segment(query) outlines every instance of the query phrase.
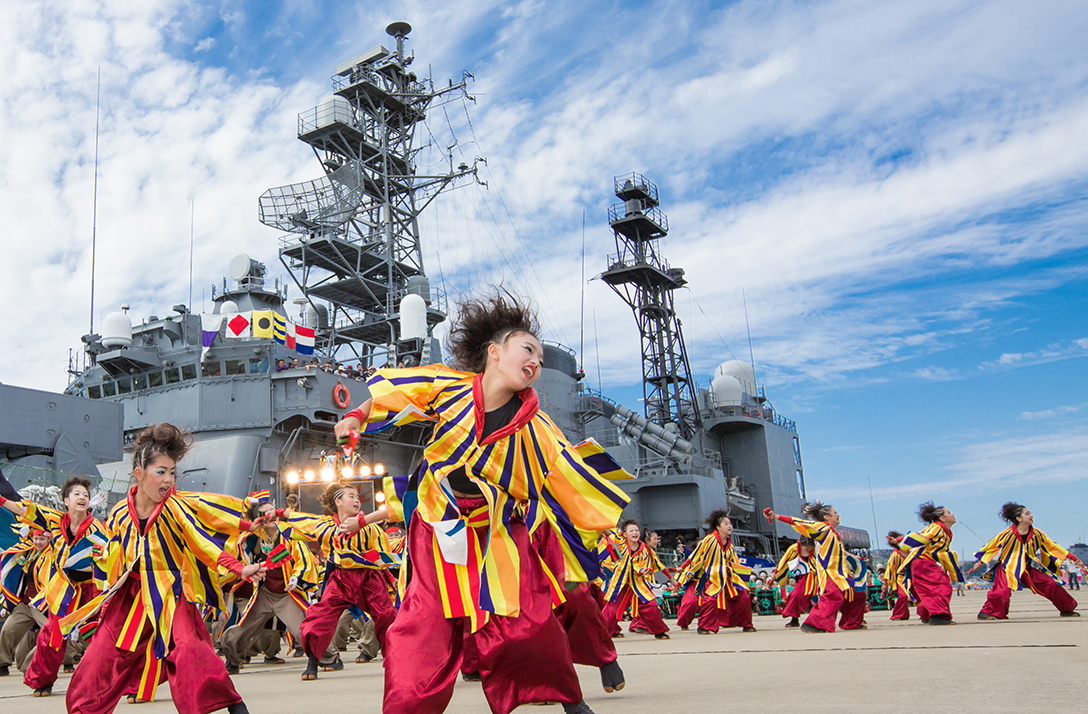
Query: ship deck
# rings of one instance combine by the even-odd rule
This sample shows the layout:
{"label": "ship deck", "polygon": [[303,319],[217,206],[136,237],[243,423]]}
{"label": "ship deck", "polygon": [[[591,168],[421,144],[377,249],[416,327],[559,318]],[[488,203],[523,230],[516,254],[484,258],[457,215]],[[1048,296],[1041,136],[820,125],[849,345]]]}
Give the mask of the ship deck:
{"label": "ship deck", "polygon": [[[1085,695],[1081,677],[1088,664],[1088,618],[1060,618],[1047,601],[1029,592],[1015,593],[1008,622],[979,622],[975,616],[986,594],[972,591],[952,601],[957,627],[928,627],[916,621],[890,623],[888,610],[868,613],[868,630],[819,635],[784,630],[781,617],[755,617],[758,634],[726,629],[716,636],[698,636],[695,631],[681,632],[673,626],[672,639],[661,643],[648,636],[629,635],[616,642],[628,686],[620,693],[604,694],[595,668],[577,667],[587,702],[597,714],[653,714],[723,710],[753,712],[928,712],[984,712],[1007,705],[1027,705],[1035,711],[1083,711]],[[343,672],[322,674],[317,682],[301,683],[302,659],[289,659],[285,666],[250,665],[233,679],[252,713],[313,711],[315,704],[328,711],[380,712],[384,673],[379,662],[354,665],[351,649]],[[0,708],[25,714],[62,713],[69,675],[62,675],[49,699],[33,699],[13,667],[11,676],[0,679]],[[459,681],[448,712],[454,714],[489,711],[479,685]],[[122,702],[119,711],[158,714],[174,712],[167,684],[160,688],[158,701],[132,708]],[[562,712],[558,705],[540,709],[524,707],[518,711]]]}

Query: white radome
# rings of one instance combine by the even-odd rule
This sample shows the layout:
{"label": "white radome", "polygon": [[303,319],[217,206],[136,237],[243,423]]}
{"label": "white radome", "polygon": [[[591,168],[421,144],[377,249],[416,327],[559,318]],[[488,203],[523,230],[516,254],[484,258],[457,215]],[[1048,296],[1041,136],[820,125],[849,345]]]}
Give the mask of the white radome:
{"label": "white radome", "polygon": [[127,315],[121,312],[112,312],[104,318],[101,329],[101,342],[104,347],[113,349],[132,346],[132,326],[131,321]]}

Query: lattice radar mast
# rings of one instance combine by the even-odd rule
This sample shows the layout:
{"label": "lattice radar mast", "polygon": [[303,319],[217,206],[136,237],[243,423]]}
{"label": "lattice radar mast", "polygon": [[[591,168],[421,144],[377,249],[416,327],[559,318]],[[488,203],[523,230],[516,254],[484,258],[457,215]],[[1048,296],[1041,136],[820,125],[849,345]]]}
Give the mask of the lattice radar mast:
{"label": "lattice radar mast", "polygon": [[[475,102],[466,87],[472,75],[466,71],[458,82],[436,89],[430,78],[420,78],[408,68],[415,56],[405,56],[404,42],[412,27],[406,22],[394,22],[385,29],[396,41],[395,51],[380,45],[338,67],[332,79],[333,95],[298,117],[298,138],[311,146],[326,172],[321,179],[269,189],[259,199],[260,222],[283,231],[280,258],[310,305],[305,310],[307,323],[317,329],[317,350],[331,357],[344,346],[365,362],[377,365],[410,357],[423,360],[439,358],[430,354],[432,328],[447,317],[448,307],[443,291],[431,288],[423,267],[418,217],[443,189],[466,183],[456,181],[467,176],[481,184],[476,171],[481,158],[454,166],[453,146],[445,147],[450,169],[439,175],[423,175],[416,172],[416,157],[429,143],[416,144],[416,129],[424,122],[428,110],[459,99]],[[426,305],[426,329],[404,330],[400,319],[401,303],[408,295],[422,296]]]}
{"label": "lattice radar mast", "polygon": [[671,423],[685,439],[691,439],[700,424],[690,366],[683,338],[681,322],[675,313],[673,291],[686,285],[683,269],[670,266],[659,251],[658,240],[668,233],[668,218],[659,208],[658,187],[639,173],[631,173],[614,179],[615,195],[624,202],[609,207],[609,222],[615,236],[617,253],[608,257],[608,269],[600,276],[632,309],[641,336],[645,417],[667,429]]}

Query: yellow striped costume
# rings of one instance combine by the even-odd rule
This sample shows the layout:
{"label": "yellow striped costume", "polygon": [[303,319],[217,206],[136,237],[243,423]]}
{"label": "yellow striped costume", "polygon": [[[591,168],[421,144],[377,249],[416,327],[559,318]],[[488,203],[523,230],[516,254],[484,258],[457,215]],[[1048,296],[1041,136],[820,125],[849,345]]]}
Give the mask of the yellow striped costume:
{"label": "yellow striped costume", "polygon": [[0,606],[10,611],[21,602],[20,592],[24,591],[26,579],[31,579],[38,594],[28,605],[43,611],[48,606],[41,596],[46,590],[53,568],[53,551],[48,547],[36,554],[32,539],[27,536],[0,554]]}
{"label": "yellow striped costume", "polygon": [[135,652],[146,628],[151,628],[152,638],[140,687],[142,698],[153,699],[170,640],[174,612],[180,598],[197,605],[223,610],[226,606],[217,559],[222,552],[235,550],[246,507],[241,499],[213,494],[172,491],[154,510],[148,520],[145,533],[141,531],[134,500],[137,486],[133,486],[126,500],[117,504],[106,519],[105,528],[107,536],[106,573],[109,590],[63,619],[62,626],[69,628],[94,615],[130,576],[140,579],[140,595],[131,608],[116,644],[119,649]]}
{"label": "yellow striped costume", "polygon": [[905,560],[905,556],[903,552],[899,550],[893,550],[893,551],[887,562],[884,574],[884,582],[888,584],[889,591],[895,592],[898,584],[899,576]]}
{"label": "yellow striped costume", "polygon": [[613,543],[619,558],[604,594],[606,600],[613,602],[619,599],[627,588],[631,589],[636,596],[631,603],[633,614],[638,615],[638,605],[656,599],[651,590],[650,584],[655,573],[666,569],[653,549],[640,541],[635,551],[629,548],[627,539]]}
{"label": "yellow striped costume", "polygon": [[[285,537],[298,541],[315,542],[328,559],[329,566],[350,569],[364,568],[383,569],[399,563],[399,557],[394,553],[385,531],[376,524],[365,525],[356,533],[346,536],[339,533],[339,518],[332,516],[320,516],[298,512],[290,512],[286,517],[286,522],[281,524],[281,531]],[[364,514],[360,513],[360,521]]]}
{"label": "yellow striped costume", "polygon": [[823,593],[828,578],[842,591],[848,590],[852,587],[845,559],[845,549],[838,535],[828,523],[786,517],[779,517],[800,534],[811,538],[816,542],[814,551],[818,586],[818,592]]}
{"label": "yellow striped costume", "polygon": [[685,563],[680,573],[684,579],[677,578],[677,582],[684,583],[699,577],[699,594],[717,598],[720,608],[725,609],[727,605],[726,601],[736,596],[739,591],[748,589],[747,581],[751,574],[751,568],[741,563],[730,538],[723,543],[717,532],[713,531],[702,539]]}
{"label": "yellow striped costume", "polygon": [[[804,595],[817,596],[821,593],[818,577],[811,575],[818,568],[812,563],[814,553],[805,558],[801,558],[798,544],[794,542],[780,558],[773,575],[774,580],[778,586],[783,588],[787,586],[790,577],[795,577],[799,580],[804,579]],[[811,574],[808,578],[803,578],[804,574]]]}
{"label": "yellow striped costume", "polygon": [[[1015,526],[1010,526],[985,545],[975,554],[975,558],[986,564],[996,578],[1003,574],[1011,591],[1025,588],[1022,579],[1031,561],[1040,567],[1038,568],[1060,578],[1060,565],[1069,555],[1067,550],[1053,541],[1043,532],[1033,527],[1023,537],[1018,534]],[[1029,577],[1027,586],[1035,593],[1035,588]]]}
{"label": "yellow striped costume", "polygon": [[952,533],[948,527],[939,522],[933,522],[920,531],[907,534],[900,542],[900,550],[907,551],[897,576],[897,584],[909,593],[914,593],[910,568],[911,563],[919,558],[927,558],[939,563],[949,576],[953,583],[965,582],[956,553],[951,549]]}
{"label": "yellow striped costume", "polygon": [[[547,573],[557,594],[562,591],[558,581],[589,582],[597,577],[600,569],[596,547],[598,533],[613,527],[629,499],[600,474],[623,477],[622,471],[595,444],[572,446],[545,413],[536,410],[510,436],[488,438],[483,445],[476,438],[483,426],[482,392],[479,383],[481,376],[434,365],[412,369],[380,370],[368,382],[373,401],[365,431],[373,432],[403,423],[429,421],[435,424],[418,476],[418,490],[409,489],[409,477],[387,479],[385,487],[390,520],[409,520],[414,516],[436,526],[435,545],[436,560],[441,552],[438,530],[452,539],[465,539],[459,529],[473,528],[484,537],[469,537],[466,563],[436,563],[443,586],[443,605],[447,617],[468,616],[475,632],[491,614],[514,617],[520,613],[520,559],[507,526],[515,519],[523,519],[530,534],[546,521],[551,523],[564,552],[566,573]],[[482,490],[486,505],[463,517],[452,494],[442,483],[448,474],[460,467]],[[535,391],[522,391],[523,407],[536,405]]]}

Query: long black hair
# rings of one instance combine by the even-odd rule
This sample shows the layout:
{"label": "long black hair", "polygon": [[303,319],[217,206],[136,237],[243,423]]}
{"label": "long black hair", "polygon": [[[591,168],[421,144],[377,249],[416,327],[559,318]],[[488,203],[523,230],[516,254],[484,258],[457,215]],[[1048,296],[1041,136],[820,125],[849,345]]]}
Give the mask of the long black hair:
{"label": "long black hair", "polygon": [[921,521],[925,523],[936,523],[945,512],[944,506],[935,506],[933,501],[928,501],[919,505],[918,516]]}
{"label": "long black hair", "polygon": [[1016,525],[1019,519],[1026,507],[1024,505],[1014,502],[1006,502],[1001,508],[999,515],[1010,524]]}
{"label": "long black hair", "polygon": [[490,344],[503,344],[512,334],[522,332],[538,337],[540,329],[536,315],[527,302],[515,296],[504,288],[497,288],[492,296],[466,299],[459,304],[456,317],[446,339],[448,349],[452,357],[453,366],[461,370],[478,373],[483,372],[487,362],[487,351]]}

